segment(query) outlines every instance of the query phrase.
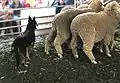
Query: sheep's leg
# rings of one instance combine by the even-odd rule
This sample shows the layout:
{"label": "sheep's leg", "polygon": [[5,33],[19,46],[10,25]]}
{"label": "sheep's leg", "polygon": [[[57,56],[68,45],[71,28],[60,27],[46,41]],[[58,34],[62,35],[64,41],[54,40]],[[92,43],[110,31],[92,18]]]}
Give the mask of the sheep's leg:
{"label": "sheep's leg", "polygon": [[93,31],[92,35],[91,33],[86,33],[88,32],[84,33],[84,35],[82,37],[79,33],[79,37],[80,35],[83,42],[83,50],[88,57],[90,59],[93,64],[97,64],[97,61],[96,63],[95,58],[92,52],[92,51],[94,44],[95,35]]}
{"label": "sheep's leg", "polygon": [[106,35],[105,39],[104,37],[104,42],[106,53],[107,56],[110,57],[111,57],[110,51],[108,46],[110,45],[111,37],[110,35]]}
{"label": "sheep's leg", "polygon": [[75,58],[76,58],[80,57],[78,56],[77,45],[77,35],[73,34],[75,35],[72,35],[71,45],[70,43],[72,51],[72,53]]}
{"label": "sheep's leg", "polygon": [[100,53],[103,53],[103,45],[100,45],[99,50],[100,48]]}
{"label": "sheep's leg", "polygon": [[111,52],[113,49],[114,45],[114,41],[112,41],[110,48]]}
{"label": "sheep's leg", "polygon": [[107,56],[110,57],[111,57],[110,51],[108,45],[105,45],[106,53]]}
{"label": "sheep's leg", "polygon": [[113,50],[114,42],[114,34],[112,38],[111,37],[110,46],[111,44],[110,49],[111,50]]}
{"label": "sheep's leg", "polygon": [[45,53],[48,54],[49,54],[50,47],[50,43],[46,37],[45,44]]}
{"label": "sheep's leg", "polygon": [[59,36],[61,35],[57,35],[54,41],[54,46],[57,52],[59,57],[62,58],[63,58],[62,53],[63,55],[62,47],[61,46],[63,42],[62,41],[62,37]]}
{"label": "sheep's leg", "polygon": [[50,31],[50,32],[48,36],[45,40],[45,53],[48,54],[49,54],[50,46],[50,45],[54,40],[56,36],[56,34],[57,34],[55,29],[52,28]]}
{"label": "sheep's leg", "polygon": [[103,52],[103,42],[101,41],[99,45],[99,49],[102,54]]}
{"label": "sheep's leg", "polygon": [[93,64],[97,64],[97,61],[96,63],[95,58],[92,52],[93,44],[91,44],[83,43],[83,50],[88,57],[91,61]]}

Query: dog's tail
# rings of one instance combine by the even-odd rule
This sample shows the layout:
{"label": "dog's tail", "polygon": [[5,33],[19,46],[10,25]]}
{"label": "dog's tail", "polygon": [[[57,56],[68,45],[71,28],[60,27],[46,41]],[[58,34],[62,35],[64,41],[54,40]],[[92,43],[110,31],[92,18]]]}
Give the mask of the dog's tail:
{"label": "dog's tail", "polygon": [[18,51],[18,48],[16,47],[14,41],[12,45],[13,48],[16,60],[16,66],[18,69],[20,62],[20,55]]}

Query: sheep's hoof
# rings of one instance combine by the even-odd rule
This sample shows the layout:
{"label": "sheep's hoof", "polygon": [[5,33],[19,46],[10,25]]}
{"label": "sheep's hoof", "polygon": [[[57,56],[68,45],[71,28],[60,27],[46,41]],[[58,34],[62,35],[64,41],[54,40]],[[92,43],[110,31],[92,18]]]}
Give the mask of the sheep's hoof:
{"label": "sheep's hoof", "polygon": [[79,58],[79,56],[78,55],[74,55],[75,59]]}
{"label": "sheep's hoof", "polygon": [[92,62],[93,64],[97,64],[97,63],[94,59]]}
{"label": "sheep's hoof", "polygon": [[45,50],[45,52],[48,56],[49,52]]}
{"label": "sheep's hoof", "polygon": [[47,50],[46,54],[48,55],[49,53]]}
{"label": "sheep's hoof", "polygon": [[100,49],[100,53],[103,53],[103,51],[104,50]]}
{"label": "sheep's hoof", "polygon": [[107,54],[108,57],[112,57],[111,54]]}
{"label": "sheep's hoof", "polygon": [[64,57],[60,54],[58,54],[59,58],[63,58]]}

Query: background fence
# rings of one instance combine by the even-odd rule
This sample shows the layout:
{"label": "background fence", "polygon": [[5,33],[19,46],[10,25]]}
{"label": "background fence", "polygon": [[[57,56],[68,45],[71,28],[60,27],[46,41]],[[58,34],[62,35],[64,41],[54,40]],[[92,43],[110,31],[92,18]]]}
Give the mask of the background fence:
{"label": "background fence", "polygon": [[[55,7],[42,7],[40,8],[23,8],[11,9],[14,10],[20,10],[20,18],[18,19],[1,20],[0,19],[0,23],[2,22],[17,21],[21,21],[19,22],[21,23],[16,26],[1,27],[0,30],[0,31],[3,30],[12,29],[18,27],[18,29],[19,27],[18,32],[13,32],[12,34],[12,32],[4,34],[1,34],[0,36],[11,35],[22,33],[25,29],[27,24],[28,17],[29,15],[33,17],[35,16],[39,26],[38,25],[38,29],[37,27],[35,34],[36,32],[36,35],[43,35],[48,34],[51,27],[52,27],[51,23],[55,15]],[[82,0],[74,0],[74,6],[76,7],[80,4],[82,4]],[[62,7],[66,5],[64,5],[59,6]]]}
{"label": "background fence", "polygon": [[20,10],[20,18],[18,19],[13,19],[5,20],[1,20],[0,22],[4,22],[15,21],[20,21],[20,25],[14,26],[5,27],[1,27],[0,30],[4,30],[11,29],[18,27],[19,27],[22,29],[17,32],[11,33],[13,32],[9,33],[8,33],[0,35],[0,36],[11,35],[22,33],[26,28],[26,26],[28,22],[28,16],[31,15],[29,16],[34,17],[35,15],[38,25],[39,25],[36,30],[36,34],[39,35],[37,34],[41,35],[48,34],[49,30],[51,27],[52,26],[51,23],[55,15],[55,7],[48,7],[50,8],[46,7],[42,7],[44,8],[38,8],[24,9],[26,8],[12,9],[15,10]]}

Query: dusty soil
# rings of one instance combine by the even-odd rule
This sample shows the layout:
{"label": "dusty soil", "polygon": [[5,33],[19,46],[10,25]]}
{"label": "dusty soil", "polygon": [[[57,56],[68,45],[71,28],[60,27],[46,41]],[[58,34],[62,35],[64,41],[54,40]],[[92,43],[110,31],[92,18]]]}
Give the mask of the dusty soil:
{"label": "dusty soil", "polygon": [[[120,40],[118,35],[116,35],[115,43],[114,48],[111,52],[112,56],[111,58],[107,57],[104,53],[100,53],[98,49],[94,49],[93,52],[95,57],[99,64],[97,65],[91,64],[88,58],[84,53],[83,51],[79,49],[79,53],[80,57],[78,59],[74,59],[74,58],[71,53],[71,50],[66,50],[64,54],[64,58],[59,60],[56,54],[56,52],[53,47],[50,55],[46,55],[44,52],[44,45],[43,41],[41,42],[37,42],[33,50],[32,48],[30,54],[31,60],[28,67],[29,68],[19,69],[22,70],[26,70],[27,72],[20,73],[19,74],[17,69],[15,69],[15,58],[11,51],[11,43],[13,42],[5,43],[1,43],[0,46],[0,83],[120,83],[120,44],[119,40]],[[0,41],[1,41],[4,39],[2,38]]]}

